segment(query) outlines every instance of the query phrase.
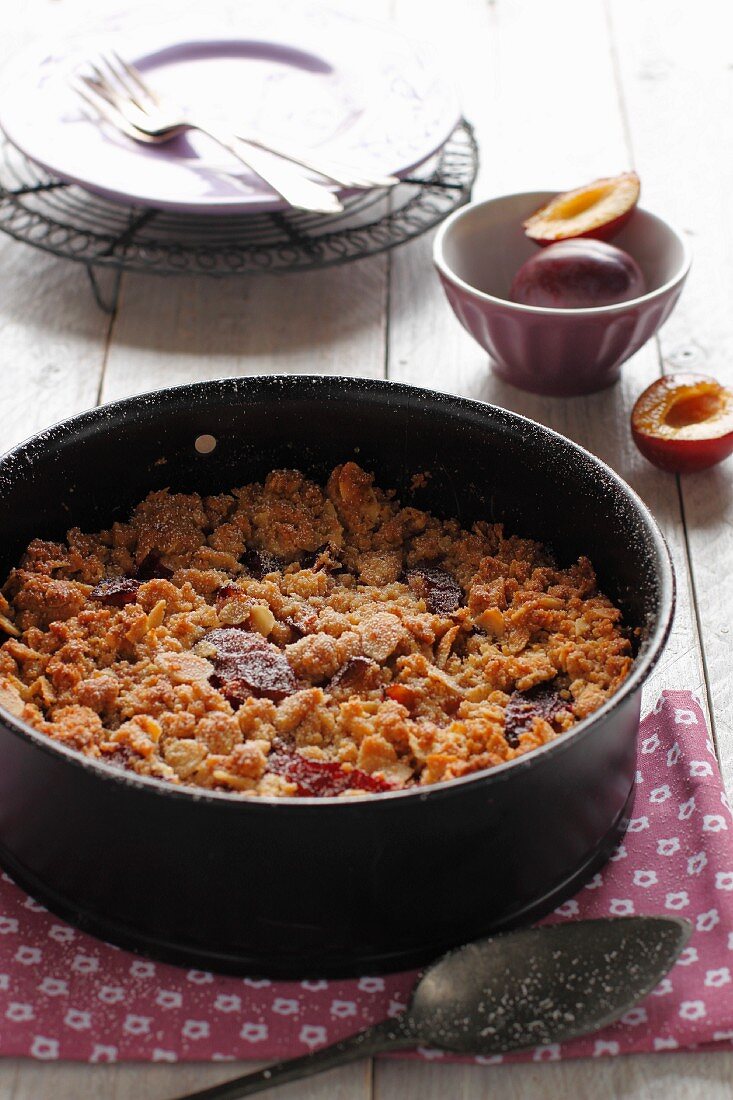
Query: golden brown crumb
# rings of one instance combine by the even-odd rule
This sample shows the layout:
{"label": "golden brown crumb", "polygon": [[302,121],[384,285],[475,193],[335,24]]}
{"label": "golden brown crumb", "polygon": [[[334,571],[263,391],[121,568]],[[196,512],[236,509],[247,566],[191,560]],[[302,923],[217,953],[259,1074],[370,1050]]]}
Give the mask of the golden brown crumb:
{"label": "golden brown crumb", "polygon": [[[633,656],[619,611],[597,589],[593,568],[586,558],[561,569],[539,543],[505,536],[500,525],[477,522],[470,530],[399,502],[353,461],[334,469],[324,489],[295,470],[274,470],[264,481],[212,497],[156,490],[136,508],[129,522],[92,535],[71,529],[64,544],[35,539],[0,595],[0,705],[51,737],[94,757],[164,780],[252,795],[342,794],[437,782],[495,766],[557,737],[603,704],[628,676]],[[413,489],[427,484],[427,472],[413,477]]]}

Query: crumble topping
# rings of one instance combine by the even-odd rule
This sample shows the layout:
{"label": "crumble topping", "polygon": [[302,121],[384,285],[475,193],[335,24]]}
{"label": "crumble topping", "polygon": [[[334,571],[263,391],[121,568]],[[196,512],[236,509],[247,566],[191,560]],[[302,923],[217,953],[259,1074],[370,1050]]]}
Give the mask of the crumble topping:
{"label": "crumble topping", "polygon": [[64,544],[34,539],[0,595],[0,706],[49,736],[92,757],[174,783],[267,796],[342,795],[429,784],[489,768],[557,738],[604,703],[628,675],[633,657],[620,612],[597,588],[594,570],[587,558],[561,569],[540,543],[505,535],[501,525],[478,522],[470,529],[399,502],[353,461],[335,468],[324,489],[295,470],[274,470],[264,481],[210,497],[156,490],[137,506],[129,522],[92,535],[71,529]]}

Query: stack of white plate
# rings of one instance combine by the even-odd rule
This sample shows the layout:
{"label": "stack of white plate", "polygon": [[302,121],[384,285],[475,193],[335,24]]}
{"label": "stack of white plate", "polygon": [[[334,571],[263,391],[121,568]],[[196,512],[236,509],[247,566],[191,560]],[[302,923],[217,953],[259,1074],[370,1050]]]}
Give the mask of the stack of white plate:
{"label": "stack of white plate", "polygon": [[186,15],[142,27],[123,15],[101,32],[23,55],[5,76],[0,104],[0,124],[12,145],[53,175],[121,203],[195,214],[243,214],[283,209],[285,204],[265,183],[202,135],[191,133],[162,146],[146,147],[91,118],[69,85],[69,75],[104,50],[112,49],[135,65],[162,95],[240,135],[255,134],[265,140],[346,164],[363,174],[405,176],[438,151],[454,129],[460,116],[456,93],[430,53],[387,26],[286,0],[207,0],[204,17]]}

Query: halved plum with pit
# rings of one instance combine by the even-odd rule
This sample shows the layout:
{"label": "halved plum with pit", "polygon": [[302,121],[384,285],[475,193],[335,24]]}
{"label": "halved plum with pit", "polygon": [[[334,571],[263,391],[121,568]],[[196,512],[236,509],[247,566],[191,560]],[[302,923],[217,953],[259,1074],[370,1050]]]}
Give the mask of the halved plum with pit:
{"label": "halved plum with pit", "polygon": [[639,450],[652,463],[662,469],[677,473],[689,473],[706,469],[724,460],[733,452],[733,392],[711,377],[685,372],[680,372],[658,379],[643,392],[635,403],[631,416],[632,435]]}

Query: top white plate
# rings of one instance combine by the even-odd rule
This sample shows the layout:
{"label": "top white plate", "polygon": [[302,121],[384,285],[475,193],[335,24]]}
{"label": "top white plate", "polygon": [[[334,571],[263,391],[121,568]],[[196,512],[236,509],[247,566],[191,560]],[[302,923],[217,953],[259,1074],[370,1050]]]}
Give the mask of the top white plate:
{"label": "top white plate", "polygon": [[52,174],[118,201],[192,213],[238,213],[282,209],[286,205],[266,184],[202,135],[191,134],[156,148],[142,145],[89,118],[68,85],[69,74],[104,49],[113,49],[138,66],[163,95],[235,132],[249,133],[343,162],[364,173],[403,175],[432,155],[445,141],[460,118],[456,93],[429,53],[386,26],[286,0],[208,0],[205,20],[185,16],[133,30],[134,20],[120,15],[104,34],[78,38],[62,47],[24,54],[5,75],[0,103],[0,125],[15,147]]}

